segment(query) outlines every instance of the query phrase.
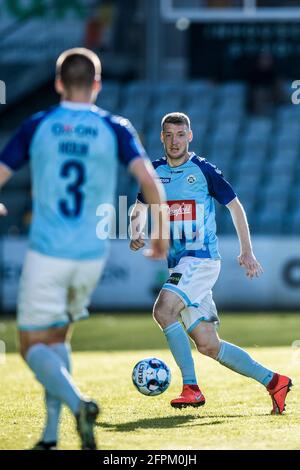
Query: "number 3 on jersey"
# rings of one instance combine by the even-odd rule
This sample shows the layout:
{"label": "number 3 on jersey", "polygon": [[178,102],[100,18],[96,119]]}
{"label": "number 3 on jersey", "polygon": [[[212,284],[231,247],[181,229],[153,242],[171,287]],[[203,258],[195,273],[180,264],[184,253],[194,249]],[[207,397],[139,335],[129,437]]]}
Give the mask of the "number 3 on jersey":
{"label": "number 3 on jersey", "polygon": [[84,194],[82,191],[82,187],[85,182],[86,178],[85,171],[85,167],[80,161],[70,160],[65,162],[61,168],[60,175],[63,178],[67,180],[71,180],[66,187],[66,191],[69,196],[67,199],[63,199],[59,201],[59,206],[60,210],[65,217],[74,218],[80,216],[82,210],[84,199]]}

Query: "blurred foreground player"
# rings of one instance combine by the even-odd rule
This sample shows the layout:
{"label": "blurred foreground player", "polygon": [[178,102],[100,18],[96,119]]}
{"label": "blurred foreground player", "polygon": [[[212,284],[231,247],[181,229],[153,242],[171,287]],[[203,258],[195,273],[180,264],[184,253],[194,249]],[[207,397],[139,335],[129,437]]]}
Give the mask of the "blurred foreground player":
{"label": "blurred foreground player", "polygon": [[[84,397],[72,380],[70,373],[70,350],[68,342],[68,331],[71,322],[89,316],[86,308],[104,267],[108,252],[109,240],[99,240],[96,235],[96,209],[99,204],[113,204],[116,185],[118,159],[125,164],[141,185],[148,203],[159,205],[163,199],[163,188],[154,178],[155,174],[134,129],[126,119],[113,116],[93,105],[101,86],[101,64],[96,54],[86,49],[73,49],[62,53],[57,62],[55,87],[61,98],[60,105],[34,115],[24,122],[0,155],[0,188],[14,172],[30,161],[33,189],[33,218],[30,235],[29,248],[23,268],[18,299],[18,324],[21,354],[45,390],[47,420],[42,438],[34,448],[39,449],[56,449],[60,411],[62,403],[66,403],[75,416],[78,431],[83,449],[96,449],[93,425],[99,412],[97,403]],[[157,237],[153,241],[149,256],[156,258],[164,257],[167,249],[166,242]],[[5,216],[6,208],[0,204],[0,213]]]}
{"label": "blurred foreground player", "polygon": [[[170,250],[168,257],[170,276],[164,285],[155,303],[153,312],[154,318],[163,330],[173,355],[181,371],[183,379],[183,390],[179,397],[171,401],[172,407],[200,406],[205,404],[205,399],[197,383],[189,341],[182,325],[178,320],[180,316],[188,333],[195,343],[199,352],[216,360],[221,364],[243,375],[254,379],[266,387],[272,398],[272,414],[281,414],[284,410],[286,396],[292,384],[290,378],[273,372],[253,360],[246,351],[219,338],[215,328],[219,320],[212,294],[212,289],[219,276],[220,268],[220,256],[217,244],[214,199],[228,208],[238,235],[241,252],[238,258],[239,264],[246,269],[246,273],[249,278],[260,275],[263,270],[253,254],[246,214],[231,186],[224,178],[220,170],[203,158],[187,150],[193,137],[189,118],[181,113],[172,113],[163,117],[161,138],[165,151],[165,157],[152,162],[166,190],[171,232]],[[140,193],[131,217],[133,237],[130,248],[136,251],[144,246],[142,230],[147,216],[142,193]],[[139,226],[135,219],[141,220]]]}

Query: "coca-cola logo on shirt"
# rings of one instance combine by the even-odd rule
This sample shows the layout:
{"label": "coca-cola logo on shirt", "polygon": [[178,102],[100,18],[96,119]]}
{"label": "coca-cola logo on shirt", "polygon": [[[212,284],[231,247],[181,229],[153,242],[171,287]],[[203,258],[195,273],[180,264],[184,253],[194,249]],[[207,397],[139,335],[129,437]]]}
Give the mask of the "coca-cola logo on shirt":
{"label": "coca-cola logo on shirt", "polygon": [[168,204],[167,210],[169,217],[169,221],[188,220],[196,220],[196,204],[194,200],[173,200],[171,201],[167,201],[167,206]]}

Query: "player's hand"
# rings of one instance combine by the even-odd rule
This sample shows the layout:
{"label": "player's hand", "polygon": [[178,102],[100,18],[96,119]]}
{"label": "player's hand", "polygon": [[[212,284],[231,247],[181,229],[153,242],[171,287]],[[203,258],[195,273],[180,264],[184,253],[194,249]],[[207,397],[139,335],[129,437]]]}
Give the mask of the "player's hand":
{"label": "player's hand", "polygon": [[0,216],[6,216],[7,214],[7,210],[5,206],[3,205],[5,204],[0,203]]}
{"label": "player's hand", "polygon": [[131,240],[130,245],[130,249],[134,251],[137,251],[145,246],[145,240],[144,242],[145,235],[142,231],[137,239]]}
{"label": "player's hand", "polygon": [[146,250],[144,250],[143,255],[147,257],[153,259],[164,259],[166,258],[169,246],[169,241],[166,239],[152,239],[151,242],[151,248]]}
{"label": "player's hand", "polygon": [[249,253],[241,253],[238,257],[238,261],[240,265],[246,269],[246,275],[251,279],[254,277],[259,277],[259,275],[263,273],[263,269],[259,262],[256,259],[253,253],[251,252]]}

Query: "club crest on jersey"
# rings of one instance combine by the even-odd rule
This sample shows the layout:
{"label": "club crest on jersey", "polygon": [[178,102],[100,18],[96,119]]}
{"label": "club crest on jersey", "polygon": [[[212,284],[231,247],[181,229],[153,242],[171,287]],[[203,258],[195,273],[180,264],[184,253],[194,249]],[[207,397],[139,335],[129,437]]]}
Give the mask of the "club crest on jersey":
{"label": "club crest on jersey", "polygon": [[189,175],[187,178],[187,182],[190,184],[194,184],[196,181],[196,177],[193,175]]}

